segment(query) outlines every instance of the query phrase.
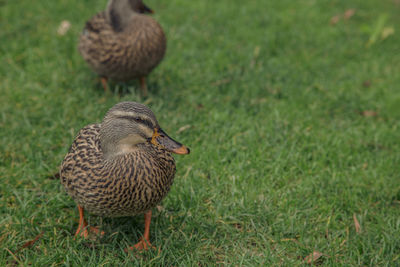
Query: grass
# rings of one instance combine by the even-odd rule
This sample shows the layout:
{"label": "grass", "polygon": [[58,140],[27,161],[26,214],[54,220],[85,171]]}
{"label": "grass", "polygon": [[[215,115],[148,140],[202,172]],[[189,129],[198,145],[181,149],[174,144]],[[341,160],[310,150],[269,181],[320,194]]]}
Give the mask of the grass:
{"label": "grass", "polygon": [[[317,1],[313,0],[249,1],[230,0],[218,1],[145,1],[156,11],[155,18],[162,24],[168,37],[168,50],[164,61],[149,77],[149,98],[141,98],[137,82],[115,85],[114,93],[104,94],[97,78],[77,52],[77,39],[86,19],[106,6],[106,1],[80,0],[43,1],[1,0],[0,5],[0,76],[0,265],[67,266],[195,265],[292,266],[303,265],[305,257],[316,251],[324,254],[316,263],[326,266],[400,266],[400,142],[400,31],[399,2],[390,0]],[[122,250],[138,240],[143,230],[143,216],[117,219],[90,217],[91,224],[101,224],[106,233],[102,239],[89,241],[72,239],[78,216],[74,201],[66,195],[58,180],[47,179],[48,175],[55,172],[79,129],[89,123],[100,121],[107,110],[116,103],[128,100],[142,102],[150,106],[169,135],[190,147],[193,152],[188,156],[176,156],[178,170],[173,188],[154,215],[151,227],[151,242],[162,250],[128,255]],[[63,37],[56,34],[61,20],[71,21],[71,28]],[[43,236],[32,246],[21,249],[23,245],[43,231]],[[355,9],[355,14],[347,20],[342,15],[349,9]],[[362,230],[356,231],[353,216],[357,218]],[[338,23],[329,23],[335,15],[340,15]]]}

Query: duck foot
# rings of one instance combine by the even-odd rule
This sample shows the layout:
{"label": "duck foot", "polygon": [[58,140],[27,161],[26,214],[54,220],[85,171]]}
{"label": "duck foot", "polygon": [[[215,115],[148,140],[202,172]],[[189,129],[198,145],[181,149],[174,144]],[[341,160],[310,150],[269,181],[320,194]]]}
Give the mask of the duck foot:
{"label": "duck foot", "polygon": [[90,233],[94,233],[92,234],[103,236],[105,234],[104,231],[100,231],[98,227],[94,227],[90,226],[88,227],[84,227],[83,229],[80,227],[79,226],[75,234],[75,239],[78,236],[80,236],[86,239],[88,238]]}
{"label": "duck foot", "polygon": [[94,227],[90,226],[88,228],[88,225],[85,219],[84,218],[84,209],[80,206],[78,204],[78,208],[80,216],[78,228],[75,234],[75,238],[80,235],[82,237],[86,239],[90,235],[88,234],[93,233],[97,235],[104,235],[104,231],[100,231],[98,227]]}
{"label": "duck foot", "polygon": [[151,249],[156,249],[156,247],[152,246],[152,244],[148,241],[150,240],[146,240],[142,238],[141,239],[138,243],[133,246],[129,247],[125,249],[125,252],[132,251],[141,251]]}
{"label": "duck foot", "polygon": [[146,78],[144,77],[140,77],[140,85],[142,92],[143,96],[146,97],[147,95],[147,87]]}
{"label": "duck foot", "polygon": [[135,250],[139,251],[148,250],[149,248],[154,249],[156,249],[156,247],[152,246],[149,239],[149,233],[151,220],[152,212],[151,210],[144,214],[145,222],[145,228],[143,237],[142,237],[138,243],[133,246],[130,247],[124,250],[127,252],[130,250]]}

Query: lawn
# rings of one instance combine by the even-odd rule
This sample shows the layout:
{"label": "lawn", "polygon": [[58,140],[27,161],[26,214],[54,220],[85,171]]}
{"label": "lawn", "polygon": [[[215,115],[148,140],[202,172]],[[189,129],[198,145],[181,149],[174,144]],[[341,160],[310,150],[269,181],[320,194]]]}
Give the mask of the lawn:
{"label": "lawn", "polygon": [[[164,28],[168,39],[167,54],[160,66],[148,77],[149,97],[142,98],[137,81],[124,84],[113,83],[111,92],[105,94],[96,75],[89,68],[77,51],[77,39],[86,20],[106,6],[106,0],[72,0],[44,1],[0,0],[0,258],[0,265],[67,266],[129,266],[133,264],[146,266],[208,266],[217,265],[254,266],[296,266],[312,262],[326,266],[400,266],[400,15],[400,2],[396,0],[332,0],[272,1],[260,0],[144,1],[156,12],[154,16]],[[108,109],[120,101],[135,101],[147,104],[155,113],[161,125],[170,136],[190,147],[192,154],[185,156],[176,156],[177,172],[171,192],[155,210],[150,232],[151,242],[160,249],[141,253],[125,253],[124,249],[137,241],[143,232],[143,216],[116,219],[89,217],[90,224],[101,225],[106,234],[98,240],[73,239],[78,222],[78,212],[72,199],[66,194],[59,181],[47,177],[56,171],[79,129],[90,123],[100,122]],[[63,36],[56,33],[62,20],[68,20],[72,26]],[[319,259],[311,259],[313,252]]]}

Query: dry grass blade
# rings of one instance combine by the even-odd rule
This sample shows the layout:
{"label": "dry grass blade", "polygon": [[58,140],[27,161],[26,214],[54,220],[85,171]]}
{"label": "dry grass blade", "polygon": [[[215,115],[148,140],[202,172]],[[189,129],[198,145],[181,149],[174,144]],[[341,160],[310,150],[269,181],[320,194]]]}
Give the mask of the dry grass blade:
{"label": "dry grass blade", "polygon": [[17,262],[21,267],[22,265],[22,264],[20,260],[18,258],[12,251],[7,248],[4,249],[11,255],[14,260],[14,262],[10,263],[12,262],[8,262],[7,265],[8,266],[17,266]]}
{"label": "dry grass blade", "polygon": [[157,205],[156,208],[158,212],[161,212],[165,210],[165,208],[163,206],[159,205]]}
{"label": "dry grass blade", "polygon": [[37,235],[34,239],[27,242],[18,249],[16,253],[17,253],[23,249],[31,246],[34,245],[35,242],[37,242],[37,240],[43,236],[44,232],[43,230],[41,233]]}
{"label": "dry grass blade", "polygon": [[391,34],[392,36],[395,32],[394,28],[392,27],[385,27],[382,32],[381,37],[382,41],[383,40],[390,36]]}
{"label": "dry grass blade", "polygon": [[69,30],[71,26],[71,23],[69,21],[65,20],[63,20],[59,26],[57,30],[57,34],[61,36],[65,35]]}
{"label": "dry grass blade", "polygon": [[351,18],[355,13],[355,9],[350,9],[346,10],[343,16],[344,16],[344,20],[345,18],[346,20]]}
{"label": "dry grass blade", "polygon": [[367,80],[362,83],[363,87],[368,88],[371,86],[371,81],[369,80]]}
{"label": "dry grass blade", "polygon": [[313,264],[317,263],[317,262],[324,254],[320,252],[316,251],[312,251],[314,252],[304,258],[304,262],[308,264]]}
{"label": "dry grass blade", "polygon": [[330,21],[330,25],[336,25],[340,20],[340,15],[336,15],[332,17]]}
{"label": "dry grass blade", "polygon": [[330,25],[336,25],[341,19],[348,20],[354,15],[356,10],[354,9],[348,9],[342,14],[344,15],[340,14],[333,16],[330,20]]}
{"label": "dry grass blade", "polygon": [[375,111],[369,110],[364,110],[366,111],[361,111],[360,114],[365,117],[374,117],[378,115],[379,114]]}
{"label": "dry grass blade", "polygon": [[190,126],[192,125],[185,125],[181,127],[180,127],[177,132],[178,134],[192,127]]}
{"label": "dry grass blade", "polygon": [[216,86],[227,84],[231,82],[232,80],[231,78],[228,78],[224,79],[218,80],[211,84],[211,85]]}
{"label": "dry grass blade", "polygon": [[356,233],[361,233],[361,228],[360,223],[359,223],[355,214],[353,214],[353,219],[355,227]]}

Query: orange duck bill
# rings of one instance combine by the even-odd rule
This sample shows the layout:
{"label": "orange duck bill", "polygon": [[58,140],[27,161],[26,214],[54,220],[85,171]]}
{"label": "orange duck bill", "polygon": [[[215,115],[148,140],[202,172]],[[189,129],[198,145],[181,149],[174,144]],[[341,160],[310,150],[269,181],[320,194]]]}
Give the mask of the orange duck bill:
{"label": "orange duck bill", "polygon": [[188,154],[190,153],[190,149],[178,142],[169,137],[161,128],[155,128],[154,131],[153,135],[151,139],[151,142],[153,145],[160,146],[169,151],[178,154]]}

